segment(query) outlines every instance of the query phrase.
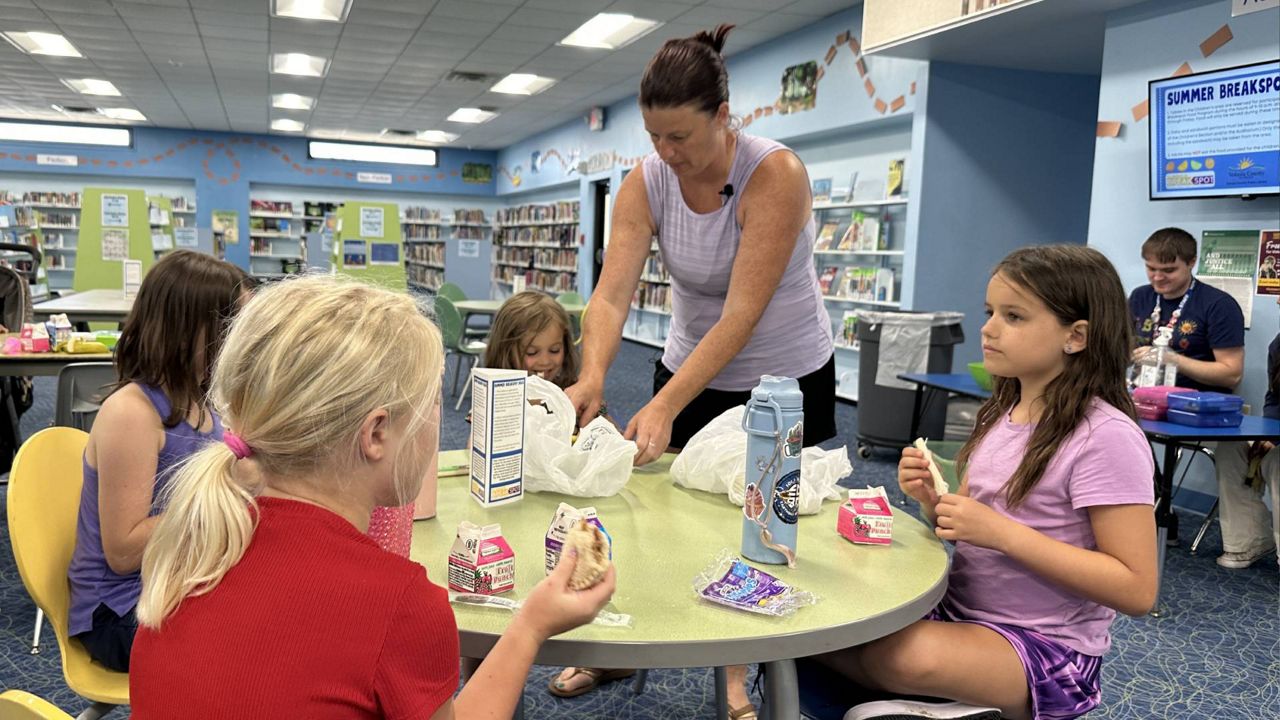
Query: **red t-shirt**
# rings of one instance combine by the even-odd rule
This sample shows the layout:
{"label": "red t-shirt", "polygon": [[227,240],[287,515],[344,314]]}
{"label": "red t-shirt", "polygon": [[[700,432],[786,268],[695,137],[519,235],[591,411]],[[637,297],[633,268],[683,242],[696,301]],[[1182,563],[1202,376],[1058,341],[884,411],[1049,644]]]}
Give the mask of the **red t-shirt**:
{"label": "red t-shirt", "polygon": [[311,720],[363,718],[428,718],[455,693],[459,678],[459,639],[445,590],[429,582],[423,566],[384,551],[340,516],[314,505],[281,499],[259,498],[260,519],[248,550],[211,593],[186,598],[157,631],[139,628],[131,655],[130,690],[133,719],[146,720],[196,716],[229,720],[296,717]]}

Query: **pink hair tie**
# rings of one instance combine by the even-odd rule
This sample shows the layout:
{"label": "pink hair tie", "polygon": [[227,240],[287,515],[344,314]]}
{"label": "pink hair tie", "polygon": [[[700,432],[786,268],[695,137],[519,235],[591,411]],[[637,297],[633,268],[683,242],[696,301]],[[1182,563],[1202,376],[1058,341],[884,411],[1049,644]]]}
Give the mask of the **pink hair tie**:
{"label": "pink hair tie", "polygon": [[245,459],[251,456],[253,452],[249,445],[235,433],[230,431],[225,431],[223,435],[223,441],[231,450],[237,459]]}

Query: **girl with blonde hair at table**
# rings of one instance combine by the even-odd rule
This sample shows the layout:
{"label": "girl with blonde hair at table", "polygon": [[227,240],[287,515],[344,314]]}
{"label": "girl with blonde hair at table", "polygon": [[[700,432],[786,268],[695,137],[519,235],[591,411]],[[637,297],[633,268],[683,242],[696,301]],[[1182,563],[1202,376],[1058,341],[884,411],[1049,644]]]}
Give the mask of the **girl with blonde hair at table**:
{"label": "girl with blonde hair at table", "polygon": [[175,468],[204,444],[221,440],[222,428],[218,416],[206,403],[213,359],[217,356],[227,326],[243,301],[251,281],[240,268],[196,251],[180,250],[168,254],[150,269],[141,285],[114,352],[117,383],[108,390],[92,427],[83,460],[83,476],[75,548],[68,572],[70,595],[69,632],[80,639],[91,657],[112,670],[127,672],[137,624],[134,608],[139,599],[141,555],[163,512],[162,494]]}
{"label": "girl with blonde hair at table", "polygon": [[556,570],[531,589],[504,634],[455,699],[459,676],[459,637],[445,590],[429,581],[423,566],[383,550],[365,534],[372,507],[403,505],[415,497],[438,440],[438,407],[443,355],[441,335],[409,296],[324,275],[275,283],[252,299],[232,326],[214,370],[211,398],[229,426],[223,441],[200,452],[172,480],[166,511],[143,556],[143,589],[130,689],[133,716],[139,720],[178,717],[197,707],[202,716],[222,718],[492,718],[512,715],[535,654],[545,639],[590,621],[613,594],[615,579],[612,569],[596,587],[576,593],[567,586],[577,557],[568,552]]}
{"label": "girl with blonde hair at table", "polygon": [[1093,248],[1061,245],[1021,248],[997,265],[985,291],[988,319],[981,332],[984,363],[995,380],[994,392],[979,411],[974,432],[957,456],[962,481],[957,493],[935,494],[927,460],[914,448],[903,449],[898,476],[901,489],[917,501],[938,536],[956,544],[946,595],[928,617],[869,644],[821,656],[819,660],[871,690],[959,701],[942,704],[887,700],[853,707],[844,720],[879,718],[995,718],[1055,720],[1081,716],[1099,705],[1101,659],[1110,646],[1110,627],[1117,611],[1140,616],[1156,601],[1157,577],[1152,456],[1125,385],[1133,338],[1123,290],[1115,268]]}

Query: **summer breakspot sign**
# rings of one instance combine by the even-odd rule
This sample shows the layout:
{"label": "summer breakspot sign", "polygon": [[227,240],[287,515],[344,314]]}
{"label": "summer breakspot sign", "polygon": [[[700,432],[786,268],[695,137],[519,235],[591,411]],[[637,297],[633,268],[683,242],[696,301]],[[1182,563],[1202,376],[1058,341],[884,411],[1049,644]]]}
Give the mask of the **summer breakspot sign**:
{"label": "summer breakspot sign", "polygon": [[1280,194],[1280,60],[1149,82],[1150,130],[1150,195],[1152,199]]}

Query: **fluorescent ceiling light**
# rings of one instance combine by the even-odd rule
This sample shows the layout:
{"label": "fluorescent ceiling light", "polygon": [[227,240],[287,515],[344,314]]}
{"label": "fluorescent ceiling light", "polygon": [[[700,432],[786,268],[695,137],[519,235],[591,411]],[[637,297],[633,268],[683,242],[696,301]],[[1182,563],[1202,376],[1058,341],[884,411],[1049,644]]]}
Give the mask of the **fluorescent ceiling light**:
{"label": "fluorescent ceiling light", "polygon": [[272,0],[272,16],[339,22],[345,22],[352,0]]}
{"label": "fluorescent ceiling light", "polygon": [[438,130],[427,130],[417,134],[418,139],[429,143],[448,144],[458,139],[459,135]]}
{"label": "fluorescent ceiling light", "polygon": [[618,49],[659,27],[662,23],[632,16],[628,14],[608,13],[599,13],[563,39],[557,44],[580,47],[608,49]]}
{"label": "fluorescent ceiling light", "polygon": [[68,87],[80,93],[89,95],[112,96],[120,96],[121,92],[110,81],[88,78],[83,79],[62,79],[61,82]]}
{"label": "fluorescent ceiling light", "polygon": [[305,124],[297,120],[282,118],[271,121],[271,129],[278,131],[289,132],[302,132],[305,128]]}
{"label": "fluorescent ceiling light", "polygon": [[496,117],[498,113],[478,108],[467,108],[463,107],[453,112],[446,120],[454,122],[477,124],[486,122]]}
{"label": "fluorescent ceiling light", "polygon": [[34,32],[12,32],[0,33],[13,45],[24,52],[34,55],[44,55],[64,57],[84,57],[63,35],[52,33]]}
{"label": "fluorescent ceiling light", "polygon": [[365,144],[339,143],[320,141],[309,141],[309,152],[313,159],[336,160],[393,164],[437,166],[437,155],[435,150],[424,148],[416,148],[379,144]]}
{"label": "fluorescent ceiling light", "polygon": [[131,108],[102,108],[98,110],[105,116],[113,119],[145,122],[147,119],[142,113],[135,109]]}
{"label": "fluorescent ceiling light", "polygon": [[534,95],[554,85],[557,80],[532,74],[521,74],[517,73],[508,75],[489,89],[493,92],[520,95]]}
{"label": "fluorescent ceiling light", "polygon": [[272,73],[311,77],[325,77],[329,66],[329,59],[300,53],[278,53],[272,55]]}
{"label": "fluorescent ceiling light", "polygon": [[314,98],[291,93],[272,94],[272,107],[281,109],[298,110],[311,110],[314,105]]}
{"label": "fluorescent ceiling light", "polygon": [[124,128],[118,128],[60,124],[43,124],[0,121],[0,140],[27,142],[99,145],[121,147],[128,147],[131,143],[131,130]]}

